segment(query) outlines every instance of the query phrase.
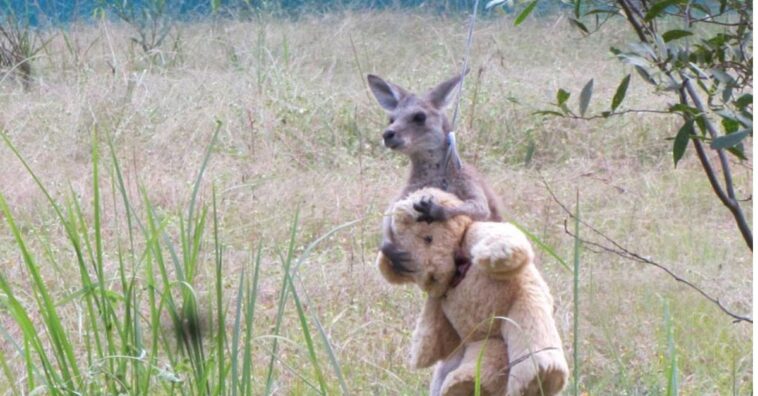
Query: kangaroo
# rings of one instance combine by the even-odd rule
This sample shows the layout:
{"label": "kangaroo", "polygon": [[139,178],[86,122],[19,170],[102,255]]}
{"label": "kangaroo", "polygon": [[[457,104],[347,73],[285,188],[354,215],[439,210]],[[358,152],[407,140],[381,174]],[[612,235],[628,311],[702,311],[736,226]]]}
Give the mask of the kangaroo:
{"label": "kangaroo", "polygon": [[[461,163],[454,150],[449,150],[451,126],[444,112],[462,78],[461,74],[448,79],[422,95],[416,95],[399,86],[374,75],[368,75],[367,79],[371,90],[378,102],[388,113],[389,125],[382,134],[383,143],[388,148],[408,156],[411,162],[410,176],[407,184],[393,203],[412,192],[425,187],[436,187],[454,194],[464,202],[455,208],[442,207],[429,198],[419,201],[414,207],[420,214],[418,221],[434,222],[446,220],[457,215],[466,215],[476,221],[501,221],[494,194],[473,166]],[[383,226],[383,237],[381,252],[391,261],[393,269],[401,272],[413,272],[409,254],[397,248],[393,240],[390,224],[390,216],[385,216]]]}

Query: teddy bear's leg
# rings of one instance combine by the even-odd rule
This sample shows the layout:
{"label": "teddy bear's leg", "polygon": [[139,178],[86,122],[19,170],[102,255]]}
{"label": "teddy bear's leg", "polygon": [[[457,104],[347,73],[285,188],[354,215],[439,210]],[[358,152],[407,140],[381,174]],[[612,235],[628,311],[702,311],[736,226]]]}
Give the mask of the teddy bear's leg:
{"label": "teddy bear's leg", "polygon": [[410,365],[414,368],[425,368],[430,366],[438,361],[445,359],[455,351],[461,343],[461,339],[443,312],[441,304],[442,300],[438,298],[429,297],[426,302],[418,320],[412,336],[411,344]]}
{"label": "teddy bear's leg", "polygon": [[508,279],[521,270],[533,260],[534,254],[530,243],[525,235],[513,225],[508,223],[480,222],[471,225],[467,231],[464,248],[471,253],[472,263],[485,271],[492,277],[496,279]]}
{"label": "teddy bear's leg", "polygon": [[506,389],[508,357],[506,347],[502,339],[495,338],[467,344],[461,361],[458,367],[448,373],[443,382],[441,396],[466,396],[474,394],[476,384],[477,364],[481,354],[481,361],[479,373],[480,387],[482,395],[502,395]]}
{"label": "teddy bear's leg", "polygon": [[563,389],[567,381],[569,373],[561,342],[552,315],[552,299],[547,291],[547,286],[540,282],[526,285],[521,299],[517,300],[508,312],[508,320],[503,322],[501,329],[507,347],[510,360],[510,369],[507,396],[526,395],[555,395]]}

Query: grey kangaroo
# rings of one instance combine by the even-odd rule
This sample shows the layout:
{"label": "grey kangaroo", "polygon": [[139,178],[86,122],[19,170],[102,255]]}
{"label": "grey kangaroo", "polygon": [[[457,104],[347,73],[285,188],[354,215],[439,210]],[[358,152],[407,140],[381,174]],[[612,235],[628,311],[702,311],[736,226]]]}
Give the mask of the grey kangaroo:
{"label": "grey kangaroo", "polygon": [[[397,199],[401,199],[416,190],[426,187],[436,187],[450,192],[465,202],[456,208],[445,208],[428,199],[419,201],[414,207],[420,214],[418,221],[442,221],[461,214],[470,216],[474,220],[501,221],[497,203],[491,190],[473,167],[462,163],[453,150],[449,153],[449,141],[450,124],[444,112],[463,76],[457,76],[443,82],[422,95],[416,95],[375,75],[367,75],[368,83],[379,104],[385,109],[389,116],[389,125],[382,134],[384,146],[408,156],[412,162],[409,180]],[[409,265],[410,255],[395,246],[389,225],[390,216],[385,216],[381,252],[391,261],[393,269],[400,272],[412,272],[413,268]]]}

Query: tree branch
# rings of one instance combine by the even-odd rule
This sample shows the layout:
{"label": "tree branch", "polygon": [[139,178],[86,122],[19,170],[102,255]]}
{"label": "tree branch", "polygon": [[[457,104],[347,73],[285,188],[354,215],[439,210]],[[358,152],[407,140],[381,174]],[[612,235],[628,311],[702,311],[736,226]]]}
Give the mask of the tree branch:
{"label": "tree branch", "polygon": [[648,113],[663,114],[670,115],[671,112],[664,110],[642,109],[629,109],[625,110],[616,112],[611,112],[606,115],[600,114],[601,115],[585,116],[579,116],[572,113],[564,115],[565,118],[588,121],[596,119],[600,119],[632,113]]}
{"label": "tree branch", "polygon": [[636,18],[629,3],[625,0],[618,0],[619,4],[623,10],[625,15],[637,34],[639,39],[643,42],[647,43],[648,41],[642,26]]}
{"label": "tree branch", "polygon": [[[653,266],[665,272],[676,281],[685,285],[694,290],[707,300],[714,304],[725,314],[734,319],[733,323],[743,322],[753,323],[752,318],[736,314],[723,305],[719,299],[711,296],[701,288],[677,274],[667,267],[651,259],[642,256],[635,252],[631,251],[583,220],[577,219],[583,226],[609,243],[611,246],[604,245],[595,241],[578,238],[582,243],[595,247],[605,252],[614,254],[626,259]],[[564,204],[559,200],[543,177],[543,183],[552,198],[570,218],[576,219],[575,214]],[[577,237],[569,229],[566,221],[564,221],[564,229],[567,234],[573,237]]]}
{"label": "tree branch", "polygon": [[[733,181],[727,156],[723,149],[716,149],[721,164],[726,190],[726,195],[715,176],[715,172],[713,168],[710,164],[701,143],[696,139],[692,139],[695,144],[697,152],[710,183],[719,198],[726,207],[730,210],[745,241],[752,252],[753,248],[753,242],[752,231],[738,200],[737,200],[733,185]],[[702,116],[706,128],[712,139],[716,139],[719,135],[717,130],[706,116],[706,110],[697,92],[692,85],[692,81],[681,75],[682,79],[682,86]],[[687,106],[687,98],[683,90],[680,94],[680,101]]]}

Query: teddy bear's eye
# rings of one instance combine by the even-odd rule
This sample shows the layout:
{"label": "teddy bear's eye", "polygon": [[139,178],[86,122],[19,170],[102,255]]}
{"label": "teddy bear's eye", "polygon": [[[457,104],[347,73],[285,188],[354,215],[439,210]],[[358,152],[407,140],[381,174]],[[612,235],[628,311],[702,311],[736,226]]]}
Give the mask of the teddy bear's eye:
{"label": "teddy bear's eye", "polygon": [[434,241],[433,240],[432,236],[428,235],[423,238],[426,244],[430,244]]}

